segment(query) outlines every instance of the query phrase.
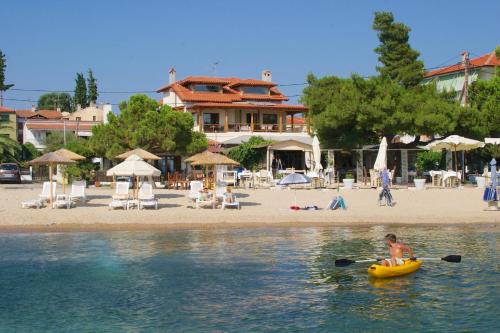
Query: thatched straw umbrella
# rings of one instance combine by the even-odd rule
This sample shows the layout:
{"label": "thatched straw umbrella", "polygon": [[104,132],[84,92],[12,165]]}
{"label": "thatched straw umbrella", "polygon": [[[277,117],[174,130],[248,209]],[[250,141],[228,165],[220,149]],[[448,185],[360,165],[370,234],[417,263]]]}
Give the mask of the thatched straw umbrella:
{"label": "thatched straw umbrella", "polygon": [[126,160],[129,156],[134,155],[138,155],[141,159],[146,160],[158,160],[162,159],[160,157],[140,148],[137,148],[119,155],[115,156],[116,159]]}
{"label": "thatched straw umbrella", "polygon": [[207,176],[206,186],[208,187],[208,167],[210,166],[214,167],[214,182],[217,183],[217,175],[215,171],[215,166],[220,165],[225,165],[238,166],[239,163],[223,155],[216,153],[212,153],[207,150],[201,153],[196,154],[186,159],[185,158],[185,162],[189,163],[194,166],[198,165],[205,166],[205,169]]}
{"label": "thatched straw umbrella", "polygon": [[[66,149],[62,148],[54,152],[55,153],[66,158],[75,161],[79,161],[87,159],[83,156]],[[63,193],[65,193],[65,184],[66,178],[65,180],[64,171],[65,171],[64,168],[62,173],[61,171],[61,173],[63,177],[62,181]]]}
{"label": "thatched straw umbrella", "polygon": [[49,198],[50,206],[52,207],[53,198],[52,196],[53,170],[53,166],[59,164],[63,165],[68,164],[72,164],[76,163],[75,161],[60,155],[54,152],[49,152],[33,160],[28,162],[29,165],[49,165],[49,179],[50,185]]}

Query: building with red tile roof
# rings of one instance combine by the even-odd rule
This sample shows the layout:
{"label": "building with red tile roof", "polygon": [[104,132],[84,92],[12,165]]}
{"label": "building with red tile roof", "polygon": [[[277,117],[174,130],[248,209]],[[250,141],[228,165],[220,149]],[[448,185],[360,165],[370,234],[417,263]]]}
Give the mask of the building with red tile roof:
{"label": "building with red tile roof", "polygon": [[36,148],[41,150],[45,149],[45,140],[51,132],[70,132],[81,137],[88,137],[92,135],[92,128],[97,125],[107,122],[107,113],[112,112],[110,104],[98,105],[100,106],[92,105],[83,109],[79,109],[73,113],[61,112],[58,110],[35,110],[34,108],[30,110],[16,110],[18,139],[22,143],[32,143]]}
{"label": "building with red tile roof", "polygon": [[[253,136],[260,136],[273,142],[281,142],[276,156],[281,155],[284,160],[296,163],[286,166],[304,170],[306,161],[304,150],[311,151],[312,138],[309,134],[309,127],[305,115],[308,111],[308,107],[287,103],[290,99],[280,91],[277,83],[273,82],[271,72],[266,70],[261,73],[261,79],[228,77],[189,76],[181,80],[175,80],[175,69],[170,69],[169,74],[169,83],[156,90],[163,95],[160,104],[167,105],[181,112],[188,112],[192,114],[194,121],[194,130],[205,133],[209,141],[209,150],[218,151],[223,147],[228,148],[249,140]],[[267,165],[270,165],[274,153],[269,152]]]}
{"label": "building with red tile roof", "polygon": [[[270,70],[263,71],[261,79],[252,79],[229,77],[189,76],[181,80],[175,80],[175,69],[170,69],[169,83],[156,91],[162,94],[161,104],[170,106],[177,110],[191,113],[195,121],[195,130],[204,132],[210,140],[214,140],[224,145],[224,141],[237,142],[239,136],[247,138],[249,134],[279,137],[279,134],[290,133],[292,130],[286,119],[299,114],[304,114],[308,112],[308,108],[304,106],[285,103],[290,99],[278,89],[278,84],[273,82]],[[296,124],[293,133],[303,136],[308,136],[308,123]]]}
{"label": "building with red tile roof", "polygon": [[[443,91],[455,91],[459,100],[460,100],[462,104],[465,103],[463,90],[465,85],[465,62],[461,60],[461,62],[448,66],[432,70],[425,73],[423,82],[426,84],[431,83],[435,83],[438,90]],[[495,51],[475,58],[469,59],[468,66],[468,78],[467,83],[470,84],[478,80],[488,80],[495,76],[495,68],[500,65],[500,59],[497,58]],[[466,52],[463,52],[463,57]]]}

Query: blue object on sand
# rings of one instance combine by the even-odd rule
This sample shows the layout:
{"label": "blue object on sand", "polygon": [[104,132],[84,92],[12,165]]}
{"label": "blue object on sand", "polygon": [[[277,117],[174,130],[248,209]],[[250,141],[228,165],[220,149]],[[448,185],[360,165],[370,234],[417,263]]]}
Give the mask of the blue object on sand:
{"label": "blue object on sand", "polygon": [[340,209],[346,210],[346,208],[347,208],[344,200],[343,197],[339,196],[338,197],[334,197],[327,207],[327,209],[333,210]]}

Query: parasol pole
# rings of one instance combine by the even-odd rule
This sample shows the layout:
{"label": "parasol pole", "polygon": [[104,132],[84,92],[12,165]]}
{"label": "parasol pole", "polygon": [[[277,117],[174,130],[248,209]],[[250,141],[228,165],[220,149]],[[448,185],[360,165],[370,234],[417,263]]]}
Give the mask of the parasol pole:
{"label": "parasol pole", "polygon": [[49,166],[49,201],[51,209],[53,208],[53,204],[52,206],[53,201],[52,184],[53,180],[52,173],[52,163],[50,163]]}
{"label": "parasol pole", "polygon": [[[458,177],[458,166],[457,151],[457,147],[455,144],[455,168],[457,179]],[[458,187],[458,184],[457,185]]]}

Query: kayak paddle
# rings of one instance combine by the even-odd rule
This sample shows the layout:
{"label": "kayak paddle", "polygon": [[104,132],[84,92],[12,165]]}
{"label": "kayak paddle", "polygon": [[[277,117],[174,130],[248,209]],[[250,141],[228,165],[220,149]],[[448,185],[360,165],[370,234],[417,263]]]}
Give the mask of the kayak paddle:
{"label": "kayak paddle", "polygon": [[347,259],[343,258],[345,259],[339,259],[335,260],[335,266],[340,267],[344,267],[350,265],[354,263],[369,262],[375,262],[383,260],[381,259],[374,259],[356,260]]}
{"label": "kayak paddle", "polygon": [[[374,259],[358,260],[354,260],[343,258],[345,259],[339,259],[335,260],[335,266],[340,267],[344,267],[350,265],[354,263],[367,262],[375,262],[383,260],[384,259]],[[417,259],[427,261],[440,261],[440,260],[448,262],[459,263],[461,262],[461,255],[448,255],[448,256],[441,258],[415,258]]]}
{"label": "kayak paddle", "polygon": [[438,261],[442,260],[443,261],[455,263],[460,263],[461,261],[461,255],[449,255],[442,258],[418,258],[419,260]]}

